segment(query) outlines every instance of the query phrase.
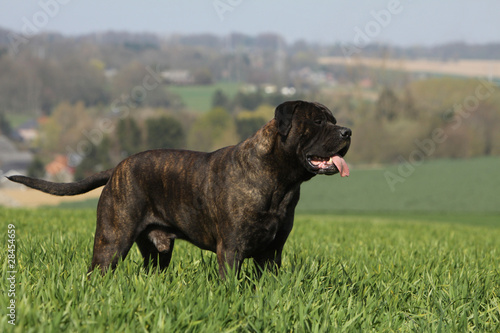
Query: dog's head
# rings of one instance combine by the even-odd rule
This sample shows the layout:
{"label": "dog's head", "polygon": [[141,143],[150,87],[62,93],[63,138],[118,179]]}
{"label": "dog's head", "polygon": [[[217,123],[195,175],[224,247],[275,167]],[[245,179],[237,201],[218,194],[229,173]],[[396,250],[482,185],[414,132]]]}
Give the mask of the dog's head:
{"label": "dog's head", "polygon": [[329,109],[321,104],[302,101],[291,101],[280,104],[275,111],[275,118],[277,122],[278,131],[284,144],[288,151],[293,151],[303,167],[309,172],[313,174],[322,174],[331,175],[339,173],[344,177],[349,175],[349,170],[343,157],[344,157],[349,148],[351,140],[351,130],[347,128],[336,125],[336,120]]}

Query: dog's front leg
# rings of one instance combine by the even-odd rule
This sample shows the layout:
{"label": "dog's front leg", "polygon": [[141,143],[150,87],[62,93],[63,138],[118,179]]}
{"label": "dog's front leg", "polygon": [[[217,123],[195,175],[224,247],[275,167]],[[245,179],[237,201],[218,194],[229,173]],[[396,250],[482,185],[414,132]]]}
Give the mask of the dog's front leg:
{"label": "dog's front leg", "polygon": [[229,249],[225,247],[221,242],[217,247],[217,257],[219,269],[219,273],[220,277],[224,280],[228,272],[234,272],[235,275],[238,276],[241,266],[243,259],[239,257],[238,253],[237,253],[236,249]]}
{"label": "dog's front leg", "polygon": [[260,278],[264,270],[272,271],[272,273],[277,274],[281,265],[281,258],[282,248],[277,249],[271,249],[259,255],[254,257],[255,269],[256,277]]}

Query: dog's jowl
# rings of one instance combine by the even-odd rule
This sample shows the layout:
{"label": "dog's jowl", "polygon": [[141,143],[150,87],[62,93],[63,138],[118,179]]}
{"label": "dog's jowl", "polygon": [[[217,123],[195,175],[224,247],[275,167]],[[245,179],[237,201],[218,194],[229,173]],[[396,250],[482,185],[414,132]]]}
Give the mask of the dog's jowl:
{"label": "dog's jowl", "polygon": [[22,176],[11,176],[9,180],[55,195],[77,195],[104,185],[97,209],[97,221],[91,269],[99,268],[102,272],[115,267],[120,258],[124,259],[135,241],[144,257],[144,264],[166,269],[170,262],[176,239],[184,239],[201,248],[217,253],[220,276],[224,277],[227,267],[238,270],[244,258],[253,258],[259,267],[280,268],[282,249],[293,225],[295,207],[299,199],[300,185],[318,174],[349,176],[349,169],[343,157],[348,152],[352,130],[338,125],[330,110],[321,104],[302,101],[284,102],[276,108],[275,117],[248,139],[239,144],[208,153],[168,149],[146,151],[127,158],[114,168],[74,183],[54,183]]}

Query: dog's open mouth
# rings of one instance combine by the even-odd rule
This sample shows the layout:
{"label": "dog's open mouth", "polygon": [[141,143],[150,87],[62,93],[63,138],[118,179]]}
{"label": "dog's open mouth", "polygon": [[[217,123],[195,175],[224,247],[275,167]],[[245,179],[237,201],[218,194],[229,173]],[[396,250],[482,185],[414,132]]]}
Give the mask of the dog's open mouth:
{"label": "dog's open mouth", "polygon": [[341,177],[345,177],[349,176],[349,169],[346,162],[342,156],[338,154],[336,154],[327,158],[316,156],[308,156],[307,160],[311,167],[319,172],[330,173],[333,171],[337,171],[340,173]]}

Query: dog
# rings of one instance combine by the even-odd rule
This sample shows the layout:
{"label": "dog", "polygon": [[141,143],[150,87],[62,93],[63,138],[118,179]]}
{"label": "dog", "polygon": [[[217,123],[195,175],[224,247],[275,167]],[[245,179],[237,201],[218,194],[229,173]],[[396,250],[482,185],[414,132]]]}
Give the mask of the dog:
{"label": "dog", "polygon": [[283,247],[293,226],[295,208],[299,200],[301,184],[317,175],[331,175],[339,173],[343,177],[349,175],[349,169],[343,157],[349,149],[352,133],[350,129],[336,125],[336,120],[329,109],[322,104],[303,101],[287,101],[276,107],[274,117],[251,137],[236,145],[223,148],[210,153],[170,149],[150,150],[130,156],[115,167],[74,183],[57,183],[21,176],[10,176],[10,180],[47,193],[60,196],[76,195],[104,186],[98,203],[96,228],[90,272],[97,268],[103,273],[115,268],[120,259],[124,259],[135,241],[144,259],[144,266],[165,270],[170,264],[175,239],[183,239],[199,247],[216,253],[220,277],[224,279],[228,269],[238,272],[244,259],[253,258],[260,272],[265,268],[277,271],[281,265]]}

